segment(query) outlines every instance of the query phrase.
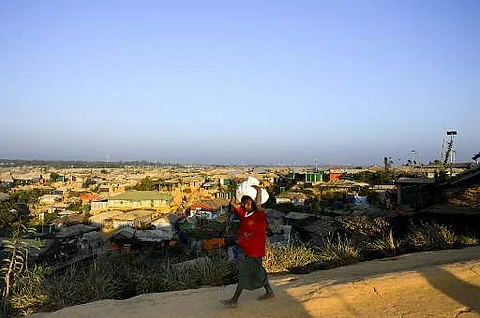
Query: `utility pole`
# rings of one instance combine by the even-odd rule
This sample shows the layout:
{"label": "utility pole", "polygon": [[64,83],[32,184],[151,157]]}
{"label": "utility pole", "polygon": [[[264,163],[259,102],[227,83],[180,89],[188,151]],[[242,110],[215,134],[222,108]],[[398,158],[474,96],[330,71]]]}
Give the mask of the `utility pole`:
{"label": "utility pole", "polygon": [[[449,151],[450,149],[449,154],[447,151],[447,155],[450,155],[450,177],[452,177],[453,172],[453,168],[454,152],[453,148],[454,142],[454,136],[458,135],[457,134],[457,131],[451,130],[453,131],[447,131],[447,136],[450,136]],[[444,158],[447,160],[448,160],[448,158]]]}

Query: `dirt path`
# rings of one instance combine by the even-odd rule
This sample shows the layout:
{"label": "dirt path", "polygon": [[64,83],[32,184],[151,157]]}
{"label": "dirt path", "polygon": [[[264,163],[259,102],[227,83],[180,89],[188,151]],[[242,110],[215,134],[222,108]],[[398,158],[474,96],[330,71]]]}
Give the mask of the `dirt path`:
{"label": "dirt path", "polygon": [[480,246],[459,250],[426,252],[367,262],[325,271],[319,271],[304,275],[291,275],[271,277],[271,282],[278,297],[260,302],[255,299],[263,291],[244,292],[240,298],[239,307],[234,309],[223,308],[218,300],[230,297],[233,292],[235,285],[157,294],[148,294],[125,300],[107,300],[63,309],[57,312],[33,315],[37,318],[83,317],[108,318],[112,317],[124,318],[143,317],[147,318],[172,317],[364,317],[480,317]]}

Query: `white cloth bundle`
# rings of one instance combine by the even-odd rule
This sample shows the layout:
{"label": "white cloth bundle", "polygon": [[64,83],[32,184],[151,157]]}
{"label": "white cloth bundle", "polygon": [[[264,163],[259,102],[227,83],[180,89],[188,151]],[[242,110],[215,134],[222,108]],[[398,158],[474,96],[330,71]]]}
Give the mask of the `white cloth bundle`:
{"label": "white cloth bundle", "polygon": [[[253,177],[248,177],[247,180],[243,181],[238,187],[236,191],[236,197],[239,202],[243,196],[248,196],[254,200],[255,200],[257,192],[257,190],[251,186],[256,185],[260,185],[260,184],[259,180]],[[262,190],[261,197],[261,203],[263,204],[267,201],[269,197],[268,192],[264,189],[262,187],[261,192]]]}

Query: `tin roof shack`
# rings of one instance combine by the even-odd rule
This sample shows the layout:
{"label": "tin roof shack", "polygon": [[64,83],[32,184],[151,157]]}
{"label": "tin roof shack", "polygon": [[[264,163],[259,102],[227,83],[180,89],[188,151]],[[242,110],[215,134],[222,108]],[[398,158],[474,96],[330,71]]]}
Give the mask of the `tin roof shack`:
{"label": "tin roof shack", "polygon": [[90,224],[100,229],[104,229],[106,230],[113,229],[113,218],[123,215],[125,212],[117,210],[113,210],[111,211],[106,211],[90,217],[89,220]]}
{"label": "tin roof shack", "polygon": [[284,194],[276,196],[275,201],[276,199],[276,204],[286,204],[290,203],[294,205],[295,206],[304,206],[308,198],[309,197],[305,194],[300,192],[292,192],[288,191],[290,192],[285,192]]}
{"label": "tin roof shack", "polygon": [[129,226],[135,228],[145,228],[151,226],[152,215],[152,211],[146,210],[135,210],[126,212],[121,215],[120,214],[112,217],[112,225],[115,230],[122,227]]}
{"label": "tin roof shack", "polygon": [[287,244],[291,241],[292,235],[292,226],[290,225],[282,225],[279,232],[278,232],[267,237],[267,238],[270,243],[271,244],[275,245],[276,244]]}
{"label": "tin roof shack", "polygon": [[[198,215],[189,216],[179,221],[179,239],[188,252],[199,252],[203,248],[215,248],[225,244],[225,240],[214,240],[217,239],[224,238],[226,231],[226,214],[218,215],[212,215],[214,218],[207,218],[208,215],[201,213]],[[216,213],[214,212],[206,211],[210,213]]]}
{"label": "tin roof shack", "polygon": [[267,224],[268,226],[267,231],[268,241],[272,244],[285,244],[290,242],[290,234],[292,229],[292,225],[285,225],[285,213],[283,212],[272,209],[264,209],[267,213]]}
{"label": "tin roof shack", "polygon": [[67,215],[59,216],[50,223],[57,225],[55,226],[59,227],[57,228],[70,227],[74,225],[83,224],[84,222],[84,216],[81,214],[76,214],[71,214]]}
{"label": "tin roof shack", "polygon": [[83,234],[79,241],[80,245],[81,252],[82,251],[86,253],[99,253],[102,249],[104,245],[104,240],[101,234],[102,233],[96,232],[98,231],[93,231]]}
{"label": "tin roof shack", "polygon": [[173,231],[168,231],[153,229],[155,230],[135,230],[135,238],[143,242],[158,242],[169,241],[173,239],[176,239],[176,233]]}
{"label": "tin roof shack", "polygon": [[321,216],[320,218],[312,223],[307,225],[303,227],[303,231],[301,233],[301,239],[305,241],[310,241],[314,245],[319,247],[323,247],[326,243],[328,238],[330,238],[333,234],[338,232],[340,229],[336,224],[335,226],[334,218],[329,216]]}
{"label": "tin roof shack", "polygon": [[285,218],[287,225],[299,226],[303,226],[306,222],[316,219],[314,214],[297,212],[289,212],[285,217]]}
{"label": "tin roof shack", "polygon": [[169,214],[167,215],[152,221],[151,223],[154,228],[158,230],[162,229],[166,229],[174,231],[175,227],[178,223],[180,219],[180,217],[174,214]]}
{"label": "tin roof shack", "polygon": [[136,229],[129,226],[125,226],[117,229],[110,239],[110,250],[117,250],[120,246],[120,251],[127,252],[144,248],[149,248],[153,251],[163,253],[165,248],[172,243],[176,243],[178,240],[178,235],[174,225],[169,222],[174,222],[179,218],[173,215],[173,217],[165,217],[152,222],[153,228],[151,229]]}
{"label": "tin roof shack", "polygon": [[[54,239],[47,240],[45,246],[43,247],[39,256],[39,262],[55,268],[60,268],[68,262],[75,259],[84,254],[82,248],[83,244],[82,241],[84,234],[89,233],[96,232],[97,228],[83,224],[74,225],[60,228],[58,232],[54,234]],[[86,237],[92,237],[96,235],[90,234]]]}
{"label": "tin roof shack", "polygon": [[156,220],[152,221],[152,227],[153,227],[152,231],[155,231],[159,233],[165,237],[169,239],[173,239],[176,238],[178,230],[178,223],[180,219],[179,217],[173,214],[168,215],[160,218]]}
{"label": "tin roof shack", "polygon": [[89,232],[97,231],[97,227],[90,226],[83,224],[77,224],[75,225],[63,227],[56,233],[56,237],[60,239],[66,239],[75,238]]}
{"label": "tin roof shack", "polygon": [[434,203],[436,190],[435,183],[435,179],[419,178],[399,178],[396,182],[397,189],[398,203],[402,210],[418,210],[429,206]]}
{"label": "tin roof shack", "polygon": [[285,223],[285,217],[286,213],[273,209],[267,208],[265,210],[267,214],[268,233],[273,235],[274,234],[278,234],[282,232],[283,230],[282,228]]}
{"label": "tin roof shack", "polygon": [[268,227],[267,232],[269,244],[286,244],[290,242],[291,236],[291,231],[292,225],[285,225],[285,213],[283,212],[272,209],[264,209],[267,213],[267,221]]}
{"label": "tin roof shack", "polygon": [[289,212],[285,217],[286,225],[291,226],[289,234],[290,238],[298,239],[302,239],[304,236],[304,229],[303,229],[306,225],[310,224],[316,220],[316,214],[297,212]]}

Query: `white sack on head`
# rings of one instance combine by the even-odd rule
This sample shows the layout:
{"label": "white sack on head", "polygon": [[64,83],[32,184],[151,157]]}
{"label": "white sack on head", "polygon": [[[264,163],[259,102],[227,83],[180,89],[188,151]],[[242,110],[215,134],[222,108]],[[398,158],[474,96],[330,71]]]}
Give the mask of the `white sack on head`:
{"label": "white sack on head", "polygon": [[248,180],[242,181],[251,186],[258,186],[260,185],[260,181],[257,179],[253,177],[250,176],[246,179]]}
{"label": "white sack on head", "polygon": [[[260,183],[257,179],[249,176],[247,180],[242,182],[238,187],[236,191],[236,197],[239,202],[243,196],[248,196],[254,200],[255,200],[257,192],[255,188],[252,187],[252,185],[259,185]],[[262,193],[261,194],[262,199],[261,202],[263,204],[267,201],[269,197],[268,193],[265,189],[261,189]]]}

